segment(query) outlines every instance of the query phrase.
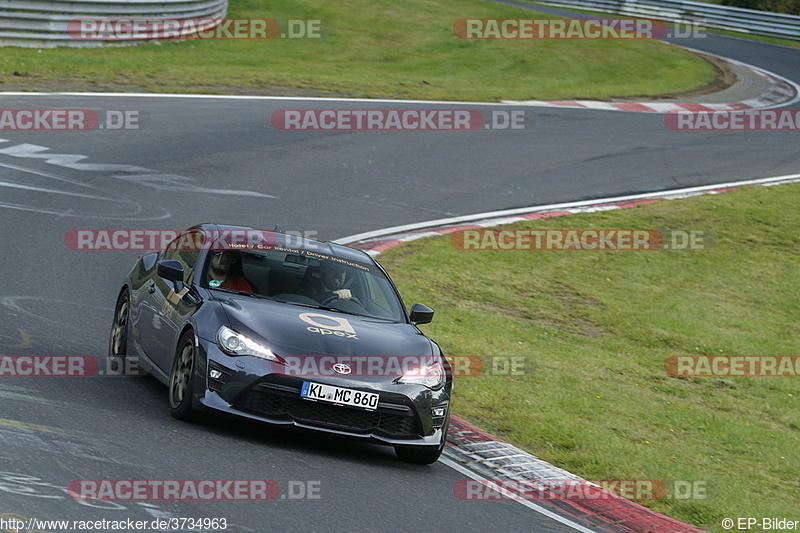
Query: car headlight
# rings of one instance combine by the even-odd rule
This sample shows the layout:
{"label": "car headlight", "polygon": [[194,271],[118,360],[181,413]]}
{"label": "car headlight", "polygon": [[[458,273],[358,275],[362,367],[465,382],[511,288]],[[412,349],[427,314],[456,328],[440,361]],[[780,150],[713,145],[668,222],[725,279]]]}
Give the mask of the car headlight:
{"label": "car headlight", "polygon": [[437,361],[433,364],[409,370],[402,376],[395,380],[396,383],[407,384],[418,384],[433,389],[441,387],[444,382],[444,372],[441,363]]}
{"label": "car headlight", "polygon": [[245,355],[253,356],[273,361],[280,362],[280,358],[274,354],[271,350],[244,335],[234,331],[226,326],[222,326],[218,331],[217,336],[218,345],[222,350],[230,355],[240,356]]}

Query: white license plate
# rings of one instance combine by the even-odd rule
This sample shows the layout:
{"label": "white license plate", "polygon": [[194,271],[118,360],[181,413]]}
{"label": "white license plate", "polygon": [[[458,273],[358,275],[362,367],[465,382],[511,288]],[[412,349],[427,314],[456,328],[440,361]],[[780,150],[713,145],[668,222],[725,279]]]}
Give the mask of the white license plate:
{"label": "white license plate", "polygon": [[368,410],[373,410],[377,407],[379,400],[379,394],[354,390],[327,385],[304,381],[300,395],[302,398],[315,400],[360,408]]}

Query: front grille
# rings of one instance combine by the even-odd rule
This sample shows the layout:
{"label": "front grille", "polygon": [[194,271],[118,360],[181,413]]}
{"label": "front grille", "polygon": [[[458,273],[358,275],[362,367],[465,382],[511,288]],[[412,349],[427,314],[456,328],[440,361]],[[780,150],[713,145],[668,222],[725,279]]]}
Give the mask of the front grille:
{"label": "front grille", "polygon": [[235,405],[239,409],[268,417],[288,416],[298,422],[327,428],[360,433],[378,431],[394,437],[407,437],[418,436],[413,416],[362,410],[316,402],[261,389],[251,389],[238,400]]}
{"label": "front grille", "polygon": [[253,392],[248,392],[237,405],[239,408],[256,413],[271,416],[278,416],[287,414],[284,398],[276,395]]}

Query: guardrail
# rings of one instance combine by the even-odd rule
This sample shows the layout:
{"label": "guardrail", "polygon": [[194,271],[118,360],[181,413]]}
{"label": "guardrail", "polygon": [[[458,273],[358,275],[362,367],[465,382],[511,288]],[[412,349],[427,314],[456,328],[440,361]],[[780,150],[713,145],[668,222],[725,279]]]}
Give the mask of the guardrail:
{"label": "guardrail", "polygon": [[794,40],[800,40],[800,16],[776,13],[683,0],[544,0],[543,4],[566,7],[575,7],[595,11],[613,13],[627,16],[649,18],[680,24],[691,24],[696,26],[731,30],[740,32],[784,38]]}
{"label": "guardrail", "polygon": [[37,0],[0,0],[0,46],[11,46],[45,48],[60,46],[82,47],[101,46],[108,44],[132,44],[152,39],[146,32],[139,38],[134,36],[129,39],[76,39],[76,19],[147,19],[153,21],[195,21],[206,20],[205,24],[198,27],[190,24],[187,32],[182,31],[182,37],[213,28],[227,14],[228,0]]}

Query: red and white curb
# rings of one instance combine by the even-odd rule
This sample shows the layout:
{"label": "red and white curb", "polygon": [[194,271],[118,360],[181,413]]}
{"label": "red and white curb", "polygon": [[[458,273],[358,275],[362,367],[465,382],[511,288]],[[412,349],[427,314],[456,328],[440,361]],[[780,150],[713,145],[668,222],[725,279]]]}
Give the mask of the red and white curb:
{"label": "red and white curb", "polygon": [[800,94],[800,86],[793,82],[763,69],[731,59],[715,56],[720,59],[747,69],[769,82],[771,88],[759,96],[738,102],[724,103],[691,103],[669,102],[610,102],[587,100],[556,100],[540,101],[536,100],[520,101],[504,100],[503,103],[512,105],[565,108],[581,108],[601,110],[658,113],[663,113],[683,111],[696,112],[742,111],[771,108],[796,103]]}
{"label": "red and white curb", "polygon": [[800,174],[782,176],[657,192],[530,207],[490,212],[393,227],[354,235],[337,239],[334,242],[365,251],[372,256],[376,256],[385,250],[402,243],[422,238],[457,232],[469,229],[490,227],[518,222],[571,214],[610,210],[631,207],[660,200],[682,198],[704,194],[716,194],[740,187],[760,185],[767,186],[800,181]]}
{"label": "red and white curb", "polygon": [[[617,496],[596,485],[562,469],[556,467],[488,433],[460,418],[453,416],[451,420],[444,463],[471,478],[484,484],[488,490],[504,493],[505,498],[521,503],[550,518],[579,531],[596,533],[600,531],[642,533],[702,533],[698,529],[653,511],[632,501]],[[545,491],[552,489],[564,491],[563,487],[568,483],[581,487],[581,497],[571,498],[561,497],[549,498],[536,502],[515,491],[517,486],[529,482],[541,487]]]}
{"label": "red and white curb", "polygon": [[[537,502],[507,494],[509,498],[582,533],[604,531],[640,533],[701,533],[701,530],[655,512],[630,500],[618,497],[576,475],[554,466],[454,415],[448,433],[448,444],[441,462],[470,478],[484,484],[504,487],[503,481],[510,481],[517,485],[521,479],[548,486],[548,480],[558,486],[573,480],[585,487],[592,487],[592,497],[549,499],[545,502]],[[717,194],[744,186],[769,186],[800,181],[800,174],[788,175],[667,191],[492,212],[395,227],[338,239],[334,242],[366,251],[373,256],[389,248],[411,240],[455,232],[470,228],[487,227],[527,220],[578,213],[625,208],[661,200],[683,198],[705,194]]]}

